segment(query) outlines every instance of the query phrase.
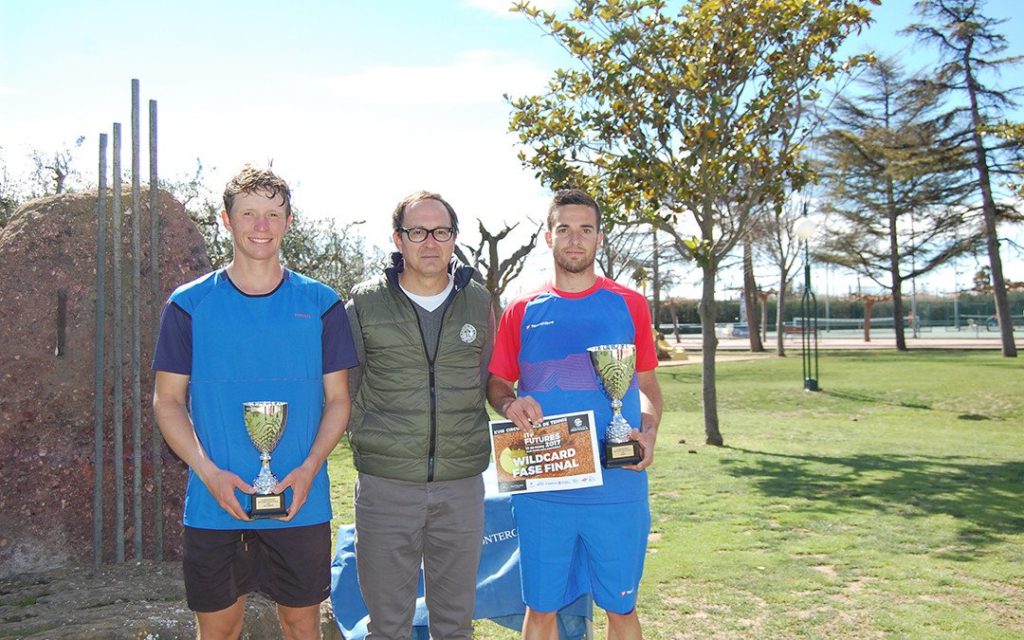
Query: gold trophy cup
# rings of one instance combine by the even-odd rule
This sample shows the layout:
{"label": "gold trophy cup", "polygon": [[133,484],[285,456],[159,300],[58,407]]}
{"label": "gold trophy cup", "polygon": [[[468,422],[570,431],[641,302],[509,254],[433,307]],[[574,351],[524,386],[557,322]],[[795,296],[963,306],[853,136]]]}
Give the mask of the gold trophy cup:
{"label": "gold trophy cup", "polygon": [[643,459],[643,449],[639,442],[629,439],[632,428],[621,412],[622,399],[627,393],[635,372],[635,346],[631,344],[614,344],[589,347],[588,351],[592,364],[606,394],[611,400],[613,416],[606,430],[604,449],[604,467],[618,467],[636,464]]}
{"label": "gold trophy cup", "polygon": [[261,469],[253,484],[255,493],[252,497],[248,513],[251,518],[279,517],[286,514],[284,495],[272,493],[278,481],[270,469],[271,452],[277,445],[283,433],[287,419],[287,402],[263,402],[243,402],[243,414],[245,426],[251,441],[260,453]]}

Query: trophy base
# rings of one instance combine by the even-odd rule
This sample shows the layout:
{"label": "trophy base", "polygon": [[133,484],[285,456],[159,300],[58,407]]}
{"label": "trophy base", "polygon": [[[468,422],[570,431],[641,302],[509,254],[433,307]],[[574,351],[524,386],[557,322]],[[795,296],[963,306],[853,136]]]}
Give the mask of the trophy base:
{"label": "trophy base", "polygon": [[283,494],[269,494],[265,495],[257,494],[251,496],[250,506],[247,512],[250,517],[254,519],[267,518],[273,518],[286,515],[287,511]]}
{"label": "trophy base", "polygon": [[643,449],[639,442],[634,440],[620,443],[606,442],[604,446],[605,460],[602,466],[610,468],[633,465],[639,463],[643,458]]}

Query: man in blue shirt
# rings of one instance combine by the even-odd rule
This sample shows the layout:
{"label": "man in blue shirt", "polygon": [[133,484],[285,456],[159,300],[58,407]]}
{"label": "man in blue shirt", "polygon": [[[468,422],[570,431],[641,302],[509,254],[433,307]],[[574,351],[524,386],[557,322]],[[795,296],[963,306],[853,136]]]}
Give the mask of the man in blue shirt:
{"label": "man in blue shirt", "polygon": [[[325,460],[345,431],[351,409],[347,370],[358,364],[344,307],[337,294],[327,286],[282,267],[279,247],[291,221],[289,186],[271,171],[247,166],[225,188],[222,222],[232,235],[233,259],[227,266],[176,289],[163,312],[153,367],[156,372],[154,406],[157,422],[169,446],[190,468],[185,503],[183,568],[188,604],[196,612],[201,638],[237,638],[241,631],[247,593],[259,590],[275,600],[285,638],[320,638],[319,605],[329,594],[331,508]],[[287,420],[280,440],[272,453],[272,469],[280,479],[273,493],[284,493],[288,513],[278,518],[252,520],[247,512],[254,479],[260,468],[259,453],[248,437],[241,404],[255,401],[287,402]]]}

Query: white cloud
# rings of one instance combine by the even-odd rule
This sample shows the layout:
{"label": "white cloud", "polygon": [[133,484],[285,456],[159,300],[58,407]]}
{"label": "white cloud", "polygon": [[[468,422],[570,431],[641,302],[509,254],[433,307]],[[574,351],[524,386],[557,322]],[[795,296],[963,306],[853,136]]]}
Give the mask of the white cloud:
{"label": "white cloud", "polygon": [[0,96],[11,95],[16,95],[17,91],[13,87],[2,85],[0,85]]}
{"label": "white cloud", "polygon": [[365,104],[381,104],[409,106],[444,105],[463,105],[500,102],[503,94],[518,95],[542,90],[549,76],[548,70],[515,59],[509,54],[492,51],[471,51],[459,54],[454,63],[437,66],[375,66],[350,74],[312,80],[314,84],[325,87],[336,97]]}

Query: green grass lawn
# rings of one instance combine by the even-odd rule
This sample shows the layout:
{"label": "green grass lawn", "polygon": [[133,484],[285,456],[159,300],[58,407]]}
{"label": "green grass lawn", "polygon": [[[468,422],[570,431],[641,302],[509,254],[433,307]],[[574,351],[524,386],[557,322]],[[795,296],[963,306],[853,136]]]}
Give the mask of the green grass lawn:
{"label": "green grass lawn", "polygon": [[[719,422],[727,447],[704,446],[699,365],[663,368],[660,373],[666,405],[651,476],[653,525],[639,607],[646,638],[845,638],[1024,638],[1024,363],[989,352],[920,351],[910,352],[823,352],[819,393],[803,392],[799,357],[718,364]],[[331,459],[337,524],[351,521],[352,469],[348,449],[340,446]],[[518,636],[489,623],[481,623],[476,637],[502,639]],[[595,637],[604,637],[599,617]]]}

